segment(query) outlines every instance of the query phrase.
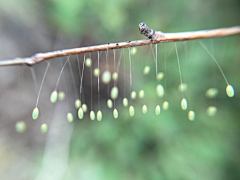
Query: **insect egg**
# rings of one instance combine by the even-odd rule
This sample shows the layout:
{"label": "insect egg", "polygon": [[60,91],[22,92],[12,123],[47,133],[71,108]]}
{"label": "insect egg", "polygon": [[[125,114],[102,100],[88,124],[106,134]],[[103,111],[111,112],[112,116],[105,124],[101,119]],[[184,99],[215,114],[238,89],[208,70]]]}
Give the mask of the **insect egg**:
{"label": "insect egg", "polygon": [[195,120],[195,112],[193,111],[189,111],[188,114],[188,119],[191,121]]}
{"label": "insect egg", "polygon": [[155,109],[155,114],[158,115],[160,114],[160,106],[158,104]]}
{"label": "insect egg", "polygon": [[135,47],[134,46],[131,50],[131,55],[135,55],[137,52],[137,48]]}
{"label": "insect egg", "polygon": [[166,110],[169,108],[169,102],[168,101],[164,101],[163,104],[163,109]]}
{"label": "insect egg", "polygon": [[102,79],[103,83],[108,84],[110,82],[111,78],[111,73],[109,71],[105,71],[102,75]]}
{"label": "insect egg", "polygon": [[94,71],[94,76],[97,77],[100,75],[100,70],[97,68],[95,68]]}
{"label": "insect egg", "polygon": [[85,63],[87,67],[91,67],[92,63],[92,60],[89,58],[87,58]]}
{"label": "insect egg", "polygon": [[128,106],[128,100],[129,99],[125,98],[123,100],[123,106],[126,107]]}
{"label": "insect egg", "polygon": [[135,107],[131,106],[129,108],[129,114],[131,117],[134,116],[135,112],[134,108]]}
{"label": "insect egg", "polygon": [[164,73],[163,72],[159,72],[157,75],[157,80],[159,80],[159,81],[163,79],[164,77]]}
{"label": "insect egg", "polygon": [[83,119],[84,113],[82,108],[80,107],[78,110],[78,115],[79,119]]}
{"label": "insect egg", "polygon": [[111,99],[108,99],[107,104],[108,108],[112,108],[113,104]]}
{"label": "insect egg", "polygon": [[113,81],[114,80],[117,80],[118,78],[118,73],[116,72],[114,72],[112,76]]}
{"label": "insect egg", "polygon": [[97,113],[97,120],[100,121],[102,120],[102,112],[99,110]]}
{"label": "insect egg", "polygon": [[77,110],[81,105],[81,101],[82,100],[78,99],[75,101],[75,106]]}
{"label": "insect egg", "polygon": [[149,66],[145,66],[143,71],[144,75],[150,74],[149,73],[150,71],[150,67]]}
{"label": "insect egg", "polygon": [[82,104],[82,109],[85,114],[87,111],[87,105],[86,104]]}
{"label": "insect egg", "polygon": [[71,122],[73,121],[73,117],[72,113],[68,113],[67,116],[68,121]]}
{"label": "insect egg", "polygon": [[132,91],[131,95],[131,99],[136,99],[136,92],[134,91]]}
{"label": "insect egg", "polygon": [[144,98],[144,96],[145,94],[143,90],[140,90],[139,93],[139,98]]}
{"label": "insect egg", "polygon": [[227,85],[226,89],[226,93],[229,97],[233,97],[235,94],[233,86],[229,85]]}
{"label": "insect egg", "polygon": [[145,105],[143,105],[142,110],[143,114],[146,114],[147,112],[147,106]]}
{"label": "insect egg", "polygon": [[111,90],[111,97],[113,100],[117,99],[118,95],[118,89],[115,85]]}
{"label": "insect egg", "polygon": [[184,110],[188,109],[187,108],[187,101],[184,97],[181,102],[181,108]]}
{"label": "insect egg", "polygon": [[62,91],[61,90],[58,94],[58,99],[61,101],[65,99],[65,93]]}
{"label": "insect egg", "polygon": [[41,131],[42,133],[46,133],[48,129],[48,125],[45,123],[41,125]]}
{"label": "insect egg", "polygon": [[215,98],[218,94],[219,90],[216,88],[210,88],[206,91],[205,95],[206,97],[211,98]]}
{"label": "insect egg", "polygon": [[26,129],[26,125],[24,121],[20,121],[15,124],[15,128],[18,133],[23,133]]}
{"label": "insect egg", "polygon": [[217,112],[217,107],[213,106],[209,106],[207,109],[207,115],[211,117],[215,116]]}
{"label": "insect egg", "polygon": [[156,92],[158,97],[163,97],[164,95],[164,89],[162,85],[160,84],[159,83],[156,87]]}
{"label": "insect egg", "polygon": [[58,94],[56,90],[54,90],[51,94],[50,98],[50,102],[53,103],[55,103],[57,100]]}
{"label": "insect egg", "polygon": [[35,121],[38,117],[39,115],[39,109],[36,107],[35,107],[32,113],[32,117]]}
{"label": "insect egg", "polygon": [[185,92],[187,90],[188,86],[186,83],[183,83],[179,85],[178,88],[179,92]]}
{"label": "insect egg", "polygon": [[114,118],[117,119],[118,117],[118,113],[117,109],[114,109],[113,114]]}
{"label": "insect egg", "polygon": [[90,114],[90,118],[91,120],[95,120],[95,115],[94,111],[91,111]]}

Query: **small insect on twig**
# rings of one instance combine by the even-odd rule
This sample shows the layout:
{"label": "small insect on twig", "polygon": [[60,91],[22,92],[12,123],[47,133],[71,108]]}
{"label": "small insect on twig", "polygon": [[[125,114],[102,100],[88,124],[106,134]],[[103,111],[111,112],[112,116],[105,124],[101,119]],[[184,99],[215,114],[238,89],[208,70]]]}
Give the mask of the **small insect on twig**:
{"label": "small insect on twig", "polygon": [[143,22],[138,25],[139,26],[139,30],[141,34],[143,34],[149,38],[149,39],[154,40],[158,38],[164,37],[163,33],[161,31],[157,31],[157,33],[154,33],[156,32],[152,29],[148,29],[150,28],[146,25],[147,24]]}

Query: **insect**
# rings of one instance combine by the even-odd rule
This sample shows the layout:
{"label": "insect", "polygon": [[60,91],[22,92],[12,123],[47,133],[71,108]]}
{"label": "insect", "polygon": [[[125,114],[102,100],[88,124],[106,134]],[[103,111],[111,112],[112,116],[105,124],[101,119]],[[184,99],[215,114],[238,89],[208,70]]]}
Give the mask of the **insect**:
{"label": "insect", "polygon": [[149,29],[147,25],[145,24],[147,23],[142,22],[137,26],[139,26],[139,30],[141,34],[143,34],[149,38],[150,39],[155,39],[156,38],[155,33],[156,32],[152,29]]}

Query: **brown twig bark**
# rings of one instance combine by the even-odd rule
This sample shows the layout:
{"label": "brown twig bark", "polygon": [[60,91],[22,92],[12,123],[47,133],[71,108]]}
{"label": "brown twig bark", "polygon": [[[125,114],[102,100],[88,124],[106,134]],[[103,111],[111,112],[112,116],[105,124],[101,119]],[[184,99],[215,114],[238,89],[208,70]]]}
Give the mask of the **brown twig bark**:
{"label": "brown twig bark", "polygon": [[41,62],[45,60],[57,57],[72,55],[83,53],[101,51],[105,51],[110,49],[127,48],[127,47],[142,46],[152,44],[168,42],[182,41],[198,39],[218,37],[233,35],[240,34],[240,26],[224,28],[209,30],[194,31],[188,32],[168,33],[164,33],[160,31],[155,31],[151,29],[144,23],[139,23],[139,31],[150,39],[132,41],[116,43],[112,43],[101,45],[69,49],[50,52],[44,53],[38,53],[30,57],[24,58],[17,58],[10,60],[4,60],[0,61],[0,66],[21,65],[33,65]]}

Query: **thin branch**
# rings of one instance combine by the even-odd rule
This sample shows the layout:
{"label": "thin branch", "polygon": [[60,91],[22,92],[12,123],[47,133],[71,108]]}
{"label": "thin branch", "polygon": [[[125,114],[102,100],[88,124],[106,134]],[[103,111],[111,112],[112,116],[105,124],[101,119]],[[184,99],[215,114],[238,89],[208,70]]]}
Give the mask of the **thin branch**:
{"label": "thin branch", "polygon": [[44,53],[38,53],[30,57],[24,58],[17,58],[10,60],[4,60],[0,61],[0,66],[19,65],[33,65],[41,62],[48,59],[64,56],[72,55],[89,52],[104,51],[111,49],[126,48],[128,47],[141,46],[152,44],[170,42],[182,41],[198,39],[218,37],[233,35],[240,34],[240,26],[224,28],[209,30],[194,31],[188,32],[168,33],[164,33],[160,31],[156,31],[149,29],[145,23],[139,23],[139,31],[150,39],[132,41],[116,43],[112,43],[101,45],[69,49],[50,52]]}
{"label": "thin branch", "polygon": [[240,26],[236,26],[232,27],[215,29],[211,30],[204,30],[187,32],[169,33],[164,33],[160,31],[155,31],[151,29],[150,30],[146,24],[146,23],[143,22],[139,24],[139,30],[141,34],[143,34],[152,40],[158,43],[167,42],[183,41],[190,40],[207,38],[220,37],[232,35],[240,34]]}

